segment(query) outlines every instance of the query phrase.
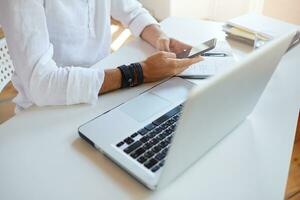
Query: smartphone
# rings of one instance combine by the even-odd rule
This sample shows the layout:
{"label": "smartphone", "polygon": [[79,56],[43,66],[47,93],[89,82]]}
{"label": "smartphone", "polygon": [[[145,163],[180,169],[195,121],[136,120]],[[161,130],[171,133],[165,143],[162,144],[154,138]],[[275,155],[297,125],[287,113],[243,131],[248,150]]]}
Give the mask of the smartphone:
{"label": "smartphone", "polygon": [[217,40],[218,39],[214,38],[194,47],[192,47],[189,49],[185,49],[184,51],[177,54],[176,55],[177,58],[191,58],[195,57],[215,48]]}

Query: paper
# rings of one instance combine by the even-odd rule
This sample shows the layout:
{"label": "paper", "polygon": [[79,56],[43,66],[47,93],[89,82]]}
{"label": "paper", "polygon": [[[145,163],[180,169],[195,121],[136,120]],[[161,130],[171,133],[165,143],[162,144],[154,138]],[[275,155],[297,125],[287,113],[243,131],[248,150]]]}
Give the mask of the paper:
{"label": "paper", "polygon": [[223,57],[204,57],[204,60],[200,62],[190,66],[189,68],[177,76],[189,78],[205,78],[221,73],[229,68],[231,68],[236,62],[232,54],[232,50],[228,43],[225,41],[218,41],[216,47],[212,50],[208,52],[211,53],[224,53],[228,55],[229,56]]}
{"label": "paper", "polygon": [[186,70],[182,73],[177,76],[184,77],[197,78],[197,77],[201,78],[205,78],[221,73],[232,66],[235,63],[233,57],[229,56],[231,57],[206,57],[205,60],[191,66]]}

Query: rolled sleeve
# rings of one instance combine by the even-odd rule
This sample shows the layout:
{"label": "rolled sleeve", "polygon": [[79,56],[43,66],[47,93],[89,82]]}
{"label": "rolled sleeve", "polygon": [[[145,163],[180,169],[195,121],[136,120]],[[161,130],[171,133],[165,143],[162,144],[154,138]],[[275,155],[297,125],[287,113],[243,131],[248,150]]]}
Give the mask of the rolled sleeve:
{"label": "rolled sleeve", "polygon": [[129,29],[130,29],[133,35],[137,37],[140,36],[145,27],[152,24],[158,24],[158,23],[146,10],[145,13],[139,15],[133,20],[132,21],[129,25]]}
{"label": "rolled sleeve", "polygon": [[111,0],[111,14],[114,19],[121,21],[122,25],[128,26],[134,36],[140,36],[140,35],[146,26],[153,24],[158,24],[158,23],[150,14],[145,8],[143,8],[141,3],[140,3],[136,0]]}
{"label": "rolled sleeve", "polygon": [[105,74],[103,70],[101,69],[86,69],[82,68],[72,67],[69,76],[68,84],[67,89],[67,95],[66,104],[69,105],[80,103],[88,103],[92,104],[96,103],[100,89],[103,83]]}
{"label": "rolled sleeve", "polygon": [[99,92],[104,80],[104,71],[101,67],[97,68],[69,67],[58,67],[54,61],[50,58],[53,56],[53,51],[50,45],[49,50],[45,53],[39,61],[34,68],[32,75],[30,76],[29,93],[33,102],[38,106],[55,105],[69,105],[83,103],[88,103],[93,104],[97,101]]}

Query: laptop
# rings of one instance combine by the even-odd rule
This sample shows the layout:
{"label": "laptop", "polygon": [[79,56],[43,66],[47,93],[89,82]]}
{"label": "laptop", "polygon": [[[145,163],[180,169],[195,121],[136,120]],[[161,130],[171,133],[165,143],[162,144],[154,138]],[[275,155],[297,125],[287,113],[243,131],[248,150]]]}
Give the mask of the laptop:
{"label": "laptop", "polygon": [[80,136],[90,144],[112,160],[147,187],[152,190],[166,186],[171,183],[242,122],[252,111],[259,99],[279,62],[289,46],[296,32],[291,32],[269,43],[252,53],[234,67],[222,74],[214,76],[203,85],[197,86],[189,81],[178,77],[172,78],[154,87],[140,95],[80,126],[78,130]]}

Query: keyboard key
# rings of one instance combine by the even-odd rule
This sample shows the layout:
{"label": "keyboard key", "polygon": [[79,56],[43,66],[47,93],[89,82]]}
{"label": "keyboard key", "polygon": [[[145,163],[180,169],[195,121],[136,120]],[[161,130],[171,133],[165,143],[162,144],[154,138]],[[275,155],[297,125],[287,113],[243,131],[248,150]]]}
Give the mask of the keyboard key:
{"label": "keyboard key", "polygon": [[124,152],[128,154],[130,153],[142,145],[142,142],[138,141],[136,142],[124,149]]}
{"label": "keyboard key", "polygon": [[179,115],[175,115],[177,116],[174,116],[174,118],[177,122],[179,118]]}
{"label": "keyboard key", "polygon": [[161,128],[157,128],[152,131],[156,134],[159,134],[160,133],[162,129]]}
{"label": "keyboard key", "polygon": [[153,152],[151,150],[147,151],[144,155],[147,159],[152,158],[150,157],[154,156],[154,152]]}
{"label": "keyboard key", "polygon": [[139,133],[135,133],[130,136],[131,138],[135,138],[138,134]]}
{"label": "keyboard key", "polygon": [[153,124],[157,125],[158,127],[160,125],[165,121],[169,119],[167,115],[163,115],[163,116],[154,121]]}
{"label": "keyboard key", "polygon": [[150,132],[152,130],[157,126],[152,123],[151,123],[149,124],[146,126],[145,125],[145,129],[149,130]]}
{"label": "keyboard key", "polygon": [[143,137],[139,140],[144,143],[145,143],[150,140],[150,137],[147,135]]}
{"label": "keyboard key", "polygon": [[170,118],[166,123],[168,126],[172,125],[173,124]]}
{"label": "keyboard key", "polygon": [[173,116],[170,120],[170,121],[172,124],[176,122],[176,121]]}
{"label": "keyboard key", "polygon": [[150,149],[153,145],[148,142],[144,144],[143,147],[145,149]]}
{"label": "keyboard key", "polygon": [[158,145],[152,148],[154,149],[152,151],[156,153],[158,153],[162,148]]}
{"label": "keyboard key", "polygon": [[176,126],[175,124],[174,124],[170,126],[170,128],[173,132],[175,130]]}
{"label": "keyboard key", "polygon": [[159,170],[161,168],[159,167],[161,166],[157,165],[155,166],[150,170],[153,172],[155,172]]}
{"label": "keyboard key", "polygon": [[167,154],[168,150],[168,148],[166,148],[161,151],[166,154]]}
{"label": "keyboard key", "polygon": [[158,125],[162,124],[162,123],[170,118],[179,112],[180,112],[181,108],[181,106],[178,106],[176,107],[159,118],[153,122],[153,124]]}
{"label": "keyboard key", "polygon": [[160,162],[159,165],[160,167],[164,166],[165,160],[164,160]]}
{"label": "keyboard key", "polygon": [[166,151],[162,151],[161,154],[162,157],[165,158],[167,154],[167,152]]}
{"label": "keyboard key", "polygon": [[139,130],[138,133],[143,136],[148,133],[148,130],[143,128],[144,129]]}
{"label": "keyboard key", "polygon": [[151,168],[158,163],[158,161],[152,158],[152,159],[149,160],[145,163],[144,164],[145,167],[149,169]]}
{"label": "keyboard key", "polygon": [[170,126],[166,123],[165,123],[160,126],[164,129],[166,129]]}
{"label": "keyboard key", "polygon": [[165,138],[168,137],[168,133],[165,132],[167,131],[163,131],[162,134]]}
{"label": "keyboard key", "polygon": [[168,130],[167,128],[165,132],[169,135],[171,135],[174,131],[173,130],[169,128]]}
{"label": "keyboard key", "polygon": [[122,141],[120,142],[115,146],[120,147],[125,143]]}
{"label": "keyboard key", "polygon": [[148,159],[146,157],[142,156],[141,156],[136,160],[140,163],[142,164]]}
{"label": "keyboard key", "polygon": [[124,141],[125,143],[129,145],[130,144],[134,142],[134,141],[131,137],[127,137]]}
{"label": "keyboard key", "polygon": [[164,140],[170,144],[172,139],[172,135],[170,136],[169,136]]}
{"label": "keyboard key", "polygon": [[155,159],[159,161],[164,159],[166,155],[167,154],[159,153],[155,156]]}
{"label": "keyboard key", "polygon": [[156,138],[153,138],[149,143],[153,145],[155,145],[160,141]]}
{"label": "keyboard key", "polygon": [[146,135],[149,136],[151,138],[155,137],[156,135],[156,133],[155,132],[151,132]]}
{"label": "keyboard key", "polygon": [[161,141],[166,137],[162,134],[160,134],[156,137]]}
{"label": "keyboard key", "polygon": [[166,147],[168,144],[166,141],[163,141],[159,143],[159,146],[162,148]]}
{"label": "keyboard key", "polygon": [[155,131],[160,132],[163,130],[159,125],[155,130]]}
{"label": "keyboard key", "polygon": [[143,148],[140,148],[138,149],[129,155],[133,158],[136,158],[143,154],[145,151]]}

